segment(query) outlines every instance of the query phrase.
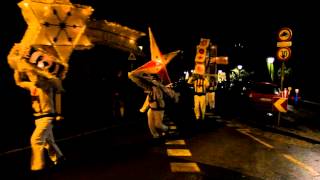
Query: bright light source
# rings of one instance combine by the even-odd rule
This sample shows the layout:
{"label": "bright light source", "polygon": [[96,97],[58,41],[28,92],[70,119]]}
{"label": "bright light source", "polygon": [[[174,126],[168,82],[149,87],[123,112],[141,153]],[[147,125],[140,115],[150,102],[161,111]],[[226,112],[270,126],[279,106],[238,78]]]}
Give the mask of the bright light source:
{"label": "bright light source", "polygon": [[135,41],[132,39],[131,40],[130,38],[129,43],[134,44]]}
{"label": "bright light source", "polygon": [[142,51],[143,50],[143,46],[138,46],[138,48]]}
{"label": "bright light source", "polygon": [[40,62],[36,65],[40,68],[44,68],[44,63],[42,62]]}
{"label": "bright light source", "polygon": [[274,62],[275,58],[273,57],[268,57],[267,59],[267,63],[270,64],[272,64]]}
{"label": "bright light source", "polygon": [[243,67],[242,65],[238,65],[237,67],[240,71]]}

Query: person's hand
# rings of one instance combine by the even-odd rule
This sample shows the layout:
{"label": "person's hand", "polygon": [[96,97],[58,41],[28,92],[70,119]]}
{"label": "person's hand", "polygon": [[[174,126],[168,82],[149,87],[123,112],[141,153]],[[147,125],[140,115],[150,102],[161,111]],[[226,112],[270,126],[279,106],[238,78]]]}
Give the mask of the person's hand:
{"label": "person's hand", "polygon": [[173,83],[169,83],[171,84],[167,84],[165,87],[169,88],[173,88]]}

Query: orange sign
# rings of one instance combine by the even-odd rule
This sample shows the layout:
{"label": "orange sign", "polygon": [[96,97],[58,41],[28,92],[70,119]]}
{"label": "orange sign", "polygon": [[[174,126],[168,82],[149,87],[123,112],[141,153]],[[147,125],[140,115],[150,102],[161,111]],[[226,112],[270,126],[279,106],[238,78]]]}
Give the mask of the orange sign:
{"label": "orange sign", "polygon": [[278,39],[281,41],[290,41],[292,37],[292,30],[290,28],[284,27],[285,28],[281,28],[278,34]]}
{"label": "orange sign", "polygon": [[222,56],[218,57],[211,57],[210,59],[210,63],[222,64],[227,65],[228,63],[228,57]]}
{"label": "orange sign", "polygon": [[284,61],[288,60],[291,56],[291,49],[287,47],[281,47],[283,48],[279,48],[277,52],[277,58],[280,60]]}
{"label": "orange sign", "polygon": [[287,108],[288,100],[289,99],[285,98],[278,97],[273,99],[274,103],[273,104],[273,108],[279,112],[287,112]]}

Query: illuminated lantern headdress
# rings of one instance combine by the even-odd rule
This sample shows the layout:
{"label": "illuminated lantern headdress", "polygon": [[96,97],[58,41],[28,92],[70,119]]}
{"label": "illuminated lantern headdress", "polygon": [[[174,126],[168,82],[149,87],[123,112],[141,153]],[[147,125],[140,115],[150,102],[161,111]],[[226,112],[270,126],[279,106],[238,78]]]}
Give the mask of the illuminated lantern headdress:
{"label": "illuminated lantern headdress", "polygon": [[23,16],[28,25],[28,27],[20,43],[16,43],[8,55],[8,62],[11,68],[21,71],[26,71],[32,69],[48,77],[55,77],[63,79],[68,69],[68,63],[70,55],[74,49],[80,49],[91,48],[92,44],[88,38],[84,33],[86,28],[86,23],[93,10],[90,6],[74,5],[68,0],[23,0],[18,4],[22,11]]}

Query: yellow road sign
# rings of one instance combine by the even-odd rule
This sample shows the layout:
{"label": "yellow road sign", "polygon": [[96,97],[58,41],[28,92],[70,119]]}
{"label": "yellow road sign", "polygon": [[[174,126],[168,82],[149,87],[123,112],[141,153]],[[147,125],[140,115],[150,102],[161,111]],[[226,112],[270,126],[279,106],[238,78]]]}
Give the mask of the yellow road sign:
{"label": "yellow road sign", "polygon": [[210,59],[210,63],[222,64],[227,65],[228,63],[228,57],[224,56],[219,56],[221,57],[211,57]]}
{"label": "yellow road sign", "polygon": [[273,103],[273,107],[275,107],[278,112],[287,112],[287,104],[288,100],[287,102],[288,99],[286,98],[275,98],[274,100],[275,102]]}
{"label": "yellow road sign", "polygon": [[291,55],[291,49],[287,47],[281,47],[283,48],[279,48],[277,52],[277,58],[280,60],[285,61],[289,59]]}
{"label": "yellow road sign", "polygon": [[281,42],[277,42],[277,47],[288,47],[292,46],[292,41],[279,41]]}
{"label": "yellow road sign", "polygon": [[292,37],[292,30],[290,28],[284,27],[285,28],[281,28],[278,34],[278,39],[281,41],[289,41]]}

